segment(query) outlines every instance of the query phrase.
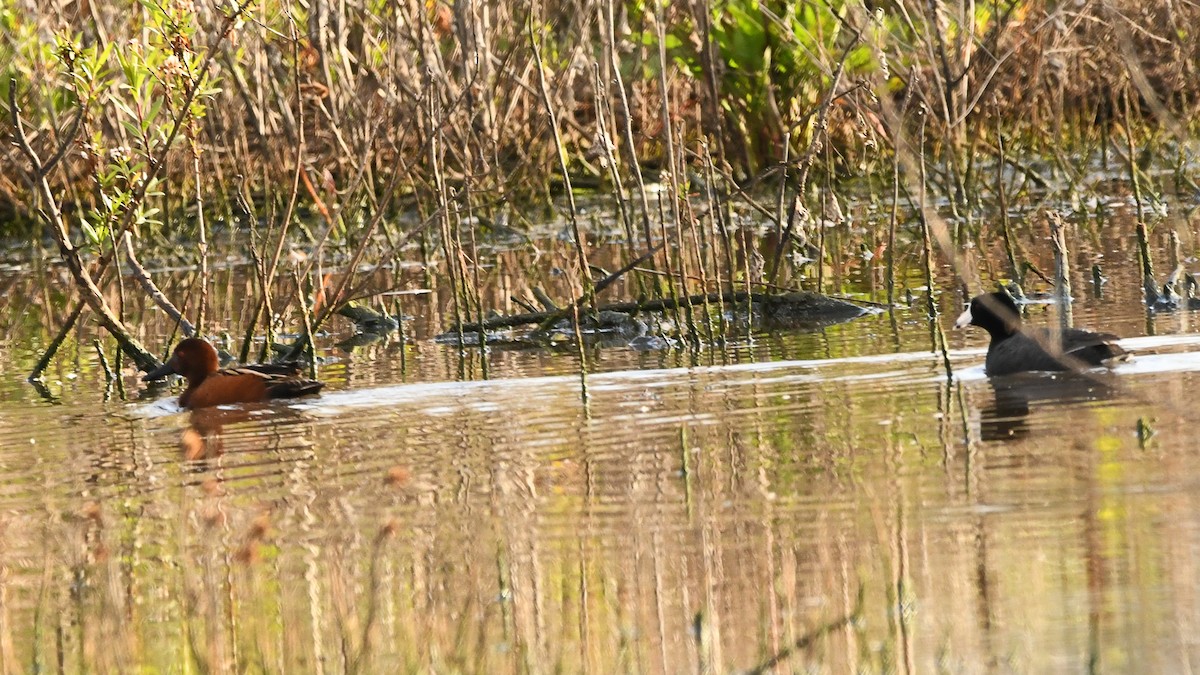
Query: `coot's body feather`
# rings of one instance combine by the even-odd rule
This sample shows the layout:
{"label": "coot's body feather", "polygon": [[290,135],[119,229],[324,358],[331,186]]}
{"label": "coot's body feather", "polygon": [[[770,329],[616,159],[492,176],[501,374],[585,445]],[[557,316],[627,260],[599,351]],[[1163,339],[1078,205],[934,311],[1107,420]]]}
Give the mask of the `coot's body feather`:
{"label": "coot's body feather", "polygon": [[1057,333],[1043,328],[1022,329],[1015,301],[1005,293],[992,293],[975,297],[956,323],[959,328],[974,324],[987,330],[991,338],[985,362],[985,371],[990,377],[1032,371],[1055,371],[1078,370],[1107,365],[1126,356],[1126,351],[1114,342],[1116,336],[1079,329],[1065,329]]}

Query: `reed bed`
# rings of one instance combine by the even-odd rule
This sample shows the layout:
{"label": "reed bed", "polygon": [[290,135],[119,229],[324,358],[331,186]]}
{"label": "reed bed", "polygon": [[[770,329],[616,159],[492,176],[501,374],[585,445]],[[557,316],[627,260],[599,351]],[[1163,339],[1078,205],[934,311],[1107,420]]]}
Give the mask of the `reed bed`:
{"label": "reed bed", "polygon": [[[573,203],[581,189],[610,197],[624,255],[627,296],[672,300],[671,319],[683,345],[717,341],[731,295],[800,288],[835,293],[829,275],[865,250],[884,253],[887,302],[894,302],[897,254],[950,262],[964,289],[978,281],[976,252],[996,239],[980,217],[994,206],[1036,208],[1049,192],[1064,199],[1086,191],[1096,163],[1121,158],[1139,207],[1167,190],[1195,188],[1189,151],[1196,97],[1196,44],[1181,27],[1196,25],[1200,10],[1190,5],[1143,9],[1138,3],[897,3],[875,9],[861,2],[622,4],[610,0],[543,3],[345,3],[305,5],[271,2],[15,3],[6,12],[0,92],[10,108],[0,128],[16,141],[1,148],[0,206],[14,216],[9,231],[38,216],[67,262],[80,293],[64,332],[86,306],[143,369],[156,360],[125,326],[126,294],[142,292],[179,319],[181,333],[209,333],[210,247],[216,235],[243,242],[257,270],[256,309],[238,332],[272,339],[279,315],[293,313],[291,358],[311,347],[309,336],[352,299],[372,298],[359,270],[413,259],[444,265],[454,296],[453,331],[483,332],[486,313],[538,303],[579,323],[596,307],[597,286],[609,273],[588,263],[598,233]],[[503,307],[483,307],[477,238],[491,232],[524,229],[539,204],[559,208],[567,227],[569,295],[550,299],[533,282]],[[143,274],[138,289],[120,288],[116,308],[105,300],[114,259],[133,266],[140,250],[159,254],[172,249],[200,270],[195,287],[171,298]],[[850,185],[865,181],[891,193],[889,231],[847,237]],[[1015,276],[1021,253],[1006,225],[1004,253]],[[1143,252],[1153,225],[1139,210]],[[284,255],[300,246],[303,263]]]}

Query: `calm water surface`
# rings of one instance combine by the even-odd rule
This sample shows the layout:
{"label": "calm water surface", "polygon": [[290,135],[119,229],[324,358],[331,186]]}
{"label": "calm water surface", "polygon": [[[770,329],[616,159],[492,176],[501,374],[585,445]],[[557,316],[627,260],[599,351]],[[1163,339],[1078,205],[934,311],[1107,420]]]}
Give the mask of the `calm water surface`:
{"label": "calm water surface", "polygon": [[[700,352],[592,348],[586,402],[572,351],[498,349],[488,354],[490,380],[480,378],[479,354],[432,340],[447,312],[439,292],[404,297],[408,338],[343,351],[333,333],[321,342],[323,396],[288,404],[180,413],[169,390],[146,391],[129,367],[122,372],[126,398],[105,385],[88,329],[54,364],[42,393],[23,380],[45,337],[47,292],[25,272],[10,272],[0,356],[0,654],[4,673],[41,671],[286,672],[740,672],[773,667],[779,672],[1187,672],[1200,666],[1200,471],[1194,436],[1200,369],[1200,314],[1145,315],[1138,284],[1115,270],[1103,301],[1087,292],[1088,259],[1127,254],[1098,239],[1080,255],[1074,323],[1117,332],[1138,356],[1112,374],[1090,378],[1035,376],[997,385],[982,375],[983,333],[950,331],[952,378],[932,351],[924,311],[905,308],[813,332],[775,332]],[[149,323],[147,342],[160,345],[169,329]],[[1049,323],[1048,308],[1032,307],[1029,322]],[[941,296],[943,312],[956,312],[959,297]]]}

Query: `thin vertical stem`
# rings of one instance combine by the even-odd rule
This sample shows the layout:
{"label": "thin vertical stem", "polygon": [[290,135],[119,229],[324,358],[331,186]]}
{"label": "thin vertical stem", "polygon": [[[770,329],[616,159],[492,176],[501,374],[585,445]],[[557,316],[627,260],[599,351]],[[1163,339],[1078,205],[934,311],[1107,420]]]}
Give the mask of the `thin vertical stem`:
{"label": "thin vertical stem", "polygon": [[926,170],[925,143],[926,116],[922,114],[919,133],[920,167],[919,207],[922,236],[925,279],[927,290],[927,310],[930,323],[931,337],[934,350],[940,351],[947,377],[952,377],[952,370],[948,354],[946,338],[941,328],[935,293],[935,284],[933,271],[932,246],[929,224],[926,212],[927,207],[926,198],[928,190]]}
{"label": "thin vertical stem", "polygon": [[194,119],[189,122],[189,129],[188,138],[191,151],[195,193],[194,197],[195,201],[197,217],[197,248],[200,260],[200,288],[196,319],[197,334],[203,335],[205,331],[206,317],[208,306],[208,291],[210,283],[209,256],[209,250],[202,185],[200,154],[200,149],[197,144],[195,123]]}
{"label": "thin vertical stem", "polygon": [[571,304],[577,353],[579,360],[582,398],[586,407],[589,397],[587,383],[587,362],[579,319],[579,307],[592,303],[593,287],[585,242],[579,226],[577,210],[572,187],[566,153],[557,118],[545,76],[545,68],[539,43],[534,28],[534,18],[541,13],[531,11],[528,21],[528,35],[534,54],[540,92],[555,142],[557,160],[562,173],[569,210],[568,214],[574,240],[579,271],[576,280],[581,286],[576,295],[580,300]]}
{"label": "thin vertical stem", "polygon": [[999,121],[997,121],[997,139],[998,151],[997,174],[997,187],[998,205],[1005,248],[1010,268],[1010,275],[1013,281],[1023,288],[1023,276],[1018,266],[1008,209],[1006,186],[1004,179],[1004,168],[1006,160],[1004,139],[999,127]]}
{"label": "thin vertical stem", "polygon": [[[621,105],[622,128],[630,166],[636,180],[641,207],[642,224],[645,248],[650,251],[654,245],[652,239],[648,199],[646,194],[645,185],[637,155],[637,149],[633,129],[633,118],[615,48],[608,50],[609,64]],[[607,0],[605,5],[606,13],[607,32],[611,37],[616,35],[614,0]],[[652,259],[649,264],[653,267]]]}
{"label": "thin vertical stem", "polygon": [[892,199],[889,223],[887,251],[887,295],[889,311],[895,300],[895,238],[898,222],[898,214],[900,190],[900,166],[903,154],[910,151],[906,144],[904,122],[907,110],[917,84],[915,73],[910,75],[910,81],[898,112],[892,120],[890,126],[893,146]]}
{"label": "thin vertical stem", "polygon": [[[1127,148],[1126,159],[1135,204],[1137,220],[1136,225],[1136,233],[1138,242],[1139,260],[1144,284],[1148,283],[1147,288],[1154,288],[1154,280],[1153,266],[1148,241],[1148,235],[1142,198],[1142,193],[1135,153],[1130,105],[1128,90],[1122,93],[1124,119],[1124,124]],[[1151,298],[1147,296],[1147,303],[1152,302]]]}
{"label": "thin vertical stem", "polygon": [[[1072,297],[1070,276],[1069,255],[1064,224],[1060,215],[1056,213],[1050,213],[1048,217],[1055,264],[1055,298],[1060,320],[1057,325],[1066,328],[1070,327],[1071,321],[1071,307]],[[1054,344],[1059,344],[1056,339],[1060,336],[1056,335]]]}
{"label": "thin vertical stem", "polygon": [[[470,242],[471,246],[470,256],[474,301],[478,326],[479,348],[481,363],[481,375],[484,380],[489,379],[489,367],[486,334],[484,326],[484,312],[482,298],[482,289],[479,272],[481,266],[479,261],[479,257],[475,227],[471,225],[469,229]],[[467,223],[473,223],[470,194],[471,179],[469,175],[464,182],[463,199],[466,209]]]}

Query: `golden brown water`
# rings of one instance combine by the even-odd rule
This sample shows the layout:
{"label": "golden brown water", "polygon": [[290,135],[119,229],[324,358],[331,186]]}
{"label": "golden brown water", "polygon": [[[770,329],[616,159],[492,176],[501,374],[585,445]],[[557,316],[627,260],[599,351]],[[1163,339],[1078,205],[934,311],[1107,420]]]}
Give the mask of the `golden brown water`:
{"label": "golden brown water", "polygon": [[[131,368],[123,373],[129,401],[106,389],[89,337],[70,344],[47,377],[45,397],[22,380],[44,337],[28,328],[46,308],[9,297],[0,356],[0,661],[4,672],[743,672],[773,667],[779,672],[1184,672],[1199,667],[1200,471],[1194,442],[1200,342],[1187,313],[1146,318],[1135,284],[1115,276],[1107,301],[1077,291],[1076,322],[1120,333],[1139,356],[1100,380],[1037,376],[998,389],[981,374],[983,335],[951,332],[953,379],[931,351],[923,311],[908,308],[813,332],[762,334],[724,350],[644,352],[613,348],[591,350],[586,405],[571,351],[497,350],[489,355],[491,380],[479,381],[478,354],[430,340],[446,310],[436,296],[406,300],[405,311],[417,315],[407,346],[391,341],[344,352],[332,334],[321,343],[323,396],[296,402],[189,413],[176,411],[168,391],[144,392]],[[1030,322],[1048,322],[1046,312],[1032,308]]]}

